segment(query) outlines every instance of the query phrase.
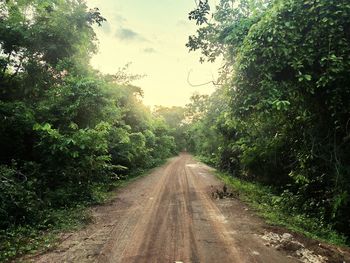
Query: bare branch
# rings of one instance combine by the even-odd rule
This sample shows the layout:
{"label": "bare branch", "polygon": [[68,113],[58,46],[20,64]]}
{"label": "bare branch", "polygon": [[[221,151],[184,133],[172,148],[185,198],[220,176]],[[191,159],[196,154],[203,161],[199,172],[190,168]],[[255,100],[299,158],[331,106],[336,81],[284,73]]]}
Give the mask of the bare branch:
{"label": "bare branch", "polygon": [[214,81],[214,80],[199,84],[192,84],[190,80],[190,75],[193,70],[192,69],[188,72],[187,81],[187,82],[190,86],[195,87],[203,86],[207,85],[212,84],[216,86],[219,86],[220,84]]}

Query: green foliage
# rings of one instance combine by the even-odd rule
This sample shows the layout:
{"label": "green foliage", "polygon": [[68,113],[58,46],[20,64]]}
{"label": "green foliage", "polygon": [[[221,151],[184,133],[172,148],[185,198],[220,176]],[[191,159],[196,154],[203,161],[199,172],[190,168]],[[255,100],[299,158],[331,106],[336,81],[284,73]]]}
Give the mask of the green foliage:
{"label": "green foliage", "polygon": [[79,205],[75,207],[62,209],[46,209],[42,219],[37,221],[37,225],[33,226],[27,225],[13,226],[9,227],[5,230],[0,230],[0,236],[2,237],[0,241],[1,252],[0,257],[1,262],[6,262],[10,259],[16,257],[30,253],[34,253],[39,249],[51,249],[58,241],[57,234],[61,231],[71,230],[70,231],[79,229],[83,227],[85,223],[91,222],[91,215],[87,212],[86,207]]}
{"label": "green foliage", "polygon": [[350,77],[348,70],[350,66],[350,7],[348,1],[316,1],[300,0],[276,1],[221,0],[211,20],[197,30],[197,35],[190,37],[187,46],[192,50],[199,50],[211,62],[221,54],[224,58],[224,65],[221,78],[225,84],[212,96],[213,100],[219,92],[227,106],[217,113],[212,102],[208,101],[207,111],[201,119],[193,123],[192,130],[197,133],[192,150],[198,154],[204,155],[216,165],[246,180],[252,180],[277,187],[282,197],[302,214],[320,218],[323,224],[328,225],[349,237],[350,211],[350,172],[349,165],[350,148],[349,141]]}
{"label": "green foliage", "polygon": [[90,57],[96,50],[96,38],[93,28],[94,23],[99,26],[105,21],[98,9],[88,9],[84,1],[66,0],[45,1],[35,0],[13,1],[0,1],[0,138],[0,248],[0,261],[5,261],[50,241],[40,237],[47,230],[61,229],[84,219],[80,207],[102,200],[108,191],[119,185],[120,180],[137,174],[158,164],[176,152],[173,128],[169,127],[161,117],[154,116],[150,110],[142,104],[142,89],[130,83],[142,76],[126,73],[127,66],[114,75],[103,75],[90,67],[88,63]]}
{"label": "green foliage", "polygon": [[170,129],[170,133],[174,138],[175,143],[176,145],[176,149],[178,152],[186,149],[187,145],[186,137],[187,131],[185,123],[185,119],[186,109],[182,107],[175,107],[177,106],[170,107],[156,106],[153,112],[154,115],[158,118],[163,118],[165,122],[169,127]]}
{"label": "green foliage", "polygon": [[35,192],[35,182],[29,181],[27,177],[16,168],[16,163],[13,163],[12,166],[0,165],[0,178],[1,182],[0,187],[1,192],[0,201],[1,199],[0,208],[0,230],[10,226],[14,223],[24,223],[28,218],[34,220],[38,218],[42,205],[41,201]]}
{"label": "green foliage", "polygon": [[336,232],[331,225],[327,225],[319,218],[310,216],[306,214],[302,214],[297,210],[292,210],[290,204],[297,198],[293,195],[289,195],[290,201],[289,199],[286,203],[285,194],[281,196],[273,190],[273,188],[254,183],[243,181],[226,174],[221,173],[217,173],[217,176],[229,186],[233,188],[242,200],[246,202],[251,206],[270,223],[286,227],[290,230],[300,232],[309,237],[312,238],[329,242],[338,245],[346,246],[346,237]]}

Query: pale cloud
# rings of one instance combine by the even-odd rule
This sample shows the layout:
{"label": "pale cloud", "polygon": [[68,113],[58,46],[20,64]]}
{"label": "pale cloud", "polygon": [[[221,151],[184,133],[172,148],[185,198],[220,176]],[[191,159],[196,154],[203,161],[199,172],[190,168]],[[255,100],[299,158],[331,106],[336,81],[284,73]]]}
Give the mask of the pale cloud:
{"label": "pale cloud", "polygon": [[86,0],[90,7],[99,7],[103,16],[108,20],[111,32],[109,33],[107,28],[103,29],[96,27],[96,33],[99,40],[99,51],[91,60],[91,65],[102,72],[112,74],[129,62],[133,62],[130,68],[131,73],[148,75],[144,78],[133,83],[144,90],[144,101],[146,105],[183,106],[188,103],[191,95],[195,92],[210,94],[215,89],[214,85],[208,85],[197,87],[192,87],[187,80],[190,71],[190,82],[196,84],[209,82],[216,77],[220,63],[211,64],[209,63],[199,64],[200,53],[189,52],[185,46],[189,35],[194,34],[197,29],[194,22],[187,20],[188,12],[194,8],[194,2],[186,0],[150,0],[146,1],[142,0]]}
{"label": "pale cloud", "polygon": [[103,22],[101,27],[102,31],[106,34],[110,34],[111,32],[111,27],[109,22],[108,21],[104,21],[106,22]]}
{"label": "pale cloud", "polygon": [[117,14],[115,16],[115,21],[120,24],[123,24],[128,20],[122,16],[123,15]]}
{"label": "pale cloud", "polygon": [[147,48],[143,49],[144,54],[145,53],[149,53],[149,54],[153,53],[157,53],[157,51],[153,48]]}
{"label": "pale cloud", "polygon": [[142,35],[131,29],[127,28],[120,27],[115,34],[117,38],[123,41],[148,41]]}
{"label": "pale cloud", "polygon": [[188,21],[181,19],[182,20],[178,20],[176,24],[178,27],[183,27],[188,26],[189,22],[188,24]]}

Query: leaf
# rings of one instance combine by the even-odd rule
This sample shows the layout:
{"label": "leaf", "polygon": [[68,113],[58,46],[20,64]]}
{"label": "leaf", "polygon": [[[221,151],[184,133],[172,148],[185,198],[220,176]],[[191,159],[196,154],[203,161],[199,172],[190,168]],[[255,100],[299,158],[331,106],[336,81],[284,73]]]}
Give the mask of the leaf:
{"label": "leaf", "polygon": [[307,74],[305,76],[304,74],[304,78],[308,81],[311,81],[312,77],[312,76]]}

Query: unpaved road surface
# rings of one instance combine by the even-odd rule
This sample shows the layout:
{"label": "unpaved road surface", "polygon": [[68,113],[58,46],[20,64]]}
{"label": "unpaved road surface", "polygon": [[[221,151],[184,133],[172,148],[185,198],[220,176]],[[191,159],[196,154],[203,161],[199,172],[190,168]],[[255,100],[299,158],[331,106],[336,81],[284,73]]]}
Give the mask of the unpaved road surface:
{"label": "unpaved road surface", "polygon": [[[47,253],[26,258],[25,262],[74,262],[81,263],[85,262],[122,263],[171,263],[175,262],[192,263],[225,263],[262,262],[266,263],[281,262],[325,262],[321,256],[315,256],[315,261],[306,261],[295,253],[277,249],[269,238],[265,225],[254,213],[238,200],[233,198],[219,199],[213,197],[212,192],[222,188],[222,183],[218,181],[212,173],[212,169],[196,161],[189,154],[183,154],[172,159],[165,165],[155,170],[148,176],[138,179],[117,193],[116,197],[107,204],[92,209],[94,222],[81,231],[64,234],[59,245]],[[278,239],[281,235],[270,233],[274,237]],[[285,234],[284,238],[290,239],[292,237]]]}

